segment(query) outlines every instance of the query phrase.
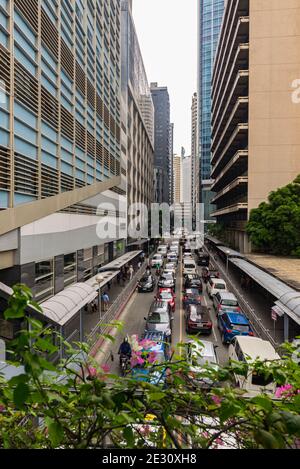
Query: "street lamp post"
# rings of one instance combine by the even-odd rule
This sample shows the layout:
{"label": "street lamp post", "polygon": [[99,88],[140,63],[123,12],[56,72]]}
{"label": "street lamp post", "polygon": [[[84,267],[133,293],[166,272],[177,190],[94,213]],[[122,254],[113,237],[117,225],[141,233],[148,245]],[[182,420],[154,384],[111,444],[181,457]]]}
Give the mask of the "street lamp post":
{"label": "street lamp post", "polygon": [[101,304],[101,283],[103,282],[104,278],[100,275],[99,274],[96,278],[96,282],[97,282],[99,288],[98,305],[99,314],[100,320],[102,319]]}
{"label": "street lamp post", "polygon": [[227,256],[226,263],[226,272],[228,276],[229,264],[229,257],[230,251],[227,250],[226,252]]}

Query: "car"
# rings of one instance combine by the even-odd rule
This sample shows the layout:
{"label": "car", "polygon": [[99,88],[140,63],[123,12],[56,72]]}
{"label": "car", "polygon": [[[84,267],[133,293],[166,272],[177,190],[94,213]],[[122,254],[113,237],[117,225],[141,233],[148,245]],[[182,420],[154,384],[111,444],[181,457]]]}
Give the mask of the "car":
{"label": "car", "polygon": [[164,245],[162,245],[158,247],[157,252],[157,253],[163,255],[161,256],[166,257],[168,253],[168,246]]}
{"label": "car", "polygon": [[145,360],[151,354],[154,358],[154,362],[136,366],[132,368],[131,373],[132,378],[138,381],[146,381],[156,385],[165,385],[167,373],[167,366],[161,368],[159,365],[166,365],[169,359],[169,348],[167,344],[168,339],[164,333],[157,331],[146,331],[143,338],[148,341],[150,341],[150,345],[142,350],[142,354]]}
{"label": "car", "polygon": [[154,292],[155,286],[156,288],[156,283],[155,278],[151,275],[146,275],[139,281],[138,286],[138,290],[140,293],[143,292]]}
{"label": "car", "polygon": [[161,268],[162,267],[164,263],[163,256],[160,254],[155,254],[152,259],[151,261],[151,265],[152,267],[156,267],[158,264]]}
{"label": "car", "polygon": [[209,267],[210,263],[210,255],[205,253],[198,253],[197,258],[197,262],[198,266],[207,267]]}
{"label": "car", "polygon": [[162,275],[169,274],[173,275],[173,276],[175,280],[176,283],[176,272],[173,268],[169,269],[168,269],[165,267],[163,271]]}
{"label": "car", "polygon": [[193,333],[212,334],[212,326],[213,328],[212,322],[210,318],[210,310],[205,306],[199,305],[189,304],[186,309],[185,314],[186,328],[186,332],[189,334]]}
{"label": "car", "polygon": [[233,294],[229,292],[218,292],[217,294],[213,296],[213,304],[217,314],[228,311],[237,312],[241,312],[238,301],[234,294]]}
{"label": "car", "polygon": [[160,312],[156,310],[154,311],[151,307],[147,318],[145,318],[146,324],[145,328],[145,332],[160,332],[166,335],[167,340],[171,340],[172,328],[172,321],[174,320],[173,316],[170,317],[169,313],[165,311]]}
{"label": "car", "polygon": [[175,244],[177,245],[172,244],[170,247],[170,250],[171,252],[175,252],[177,255],[179,251],[179,245]]}
{"label": "car", "polygon": [[194,274],[196,275],[197,274],[197,270],[195,262],[193,259],[189,260],[190,259],[185,259],[183,265],[183,275]]}
{"label": "car", "polygon": [[207,292],[210,298],[211,298],[216,294],[219,292],[223,292],[227,291],[227,286],[225,281],[221,279],[217,278],[210,278],[208,282],[207,283]]}
{"label": "car", "polygon": [[[209,388],[216,384],[213,376],[214,370],[219,370],[219,362],[215,350],[217,347],[211,342],[202,340],[199,342],[193,340],[189,340],[185,345],[185,357],[189,367],[189,373],[188,371],[189,380],[195,385],[205,388]],[[205,368],[208,364],[210,369]]]}
{"label": "car", "polygon": [[158,312],[159,313],[168,313],[171,319],[172,313],[171,308],[168,302],[169,301],[158,300],[156,299],[152,304],[150,308],[149,313],[151,312],[152,313]]}
{"label": "car", "polygon": [[280,361],[280,357],[270,342],[269,342],[257,337],[236,336],[232,341],[229,347],[229,360],[235,362],[248,363],[248,367],[247,376],[235,374],[235,380],[238,387],[247,392],[246,397],[254,397],[259,394],[266,393],[273,397],[275,396],[276,386],[272,374],[268,376],[261,374],[259,370],[255,370],[254,362],[258,359],[265,362]]}
{"label": "car", "polygon": [[248,319],[245,315],[241,313],[231,312],[226,312],[218,315],[218,327],[220,331],[222,339],[222,344],[229,344],[235,336],[249,336],[254,337],[254,333],[252,329],[251,325]]}
{"label": "car", "polygon": [[164,301],[167,301],[171,308],[172,312],[175,312],[176,302],[175,303],[176,296],[171,288],[160,288],[157,295],[156,299]]}
{"label": "car", "polygon": [[174,292],[176,288],[176,282],[173,274],[171,273],[163,273],[158,282],[158,287],[161,288],[172,288]]}
{"label": "car", "polygon": [[189,288],[191,289],[186,289],[183,293],[183,304],[184,308],[187,308],[187,306],[192,304],[195,305],[201,305],[202,303],[202,297],[199,293],[198,289],[193,289]]}
{"label": "car", "polygon": [[176,263],[177,266],[178,262],[178,258],[177,254],[171,252],[169,253],[168,253],[167,257],[167,261],[169,262]]}
{"label": "car", "polygon": [[197,274],[189,274],[185,276],[184,283],[184,287],[187,288],[197,288],[201,294],[203,290],[202,282],[200,278]]}
{"label": "car", "polygon": [[165,269],[166,270],[173,270],[175,276],[177,270],[177,266],[176,263],[172,262],[168,262],[167,264],[166,262]]}

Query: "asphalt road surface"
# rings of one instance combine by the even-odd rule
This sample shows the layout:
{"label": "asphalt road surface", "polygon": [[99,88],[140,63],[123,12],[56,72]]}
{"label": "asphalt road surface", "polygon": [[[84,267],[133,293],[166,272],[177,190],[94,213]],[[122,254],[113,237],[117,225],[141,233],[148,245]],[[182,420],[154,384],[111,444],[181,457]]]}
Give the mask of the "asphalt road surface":
{"label": "asphalt road surface", "polygon": [[[120,319],[123,323],[124,327],[121,333],[115,331],[111,334],[115,337],[115,342],[106,342],[97,358],[97,362],[105,362],[109,364],[112,373],[119,374],[119,360],[118,351],[120,344],[126,335],[130,336],[136,334],[141,338],[145,331],[145,319],[154,300],[155,293],[140,293],[136,292],[125,309]],[[174,317],[172,340],[172,345],[175,350],[177,343],[188,341],[188,336],[186,333],[185,326],[184,311],[182,305],[183,280],[181,256],[180,258],[177,273],[176,298],[176,309]],[[222,344],[220,333],[217,327],[217,317],[211,301],[206,292],[205,284],[203,288],[204,296],[204,303],[211,309],[210,313],[213,326],[213,330],[211,336],[200,336],[200,339],[207,340],[218,346],[216,350],[217,356],[220,364],[226,364],[228,360],[228,348]],[[111,360],[110,355],[115,359]]]}

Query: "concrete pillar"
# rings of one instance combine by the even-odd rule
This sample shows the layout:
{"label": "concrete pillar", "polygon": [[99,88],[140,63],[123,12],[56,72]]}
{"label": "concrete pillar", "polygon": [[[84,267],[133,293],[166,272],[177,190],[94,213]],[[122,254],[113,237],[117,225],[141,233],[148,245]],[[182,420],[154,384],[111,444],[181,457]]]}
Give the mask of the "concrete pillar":
{"label": "concrete pillar", "polygon": [[289,341],[289,316],[286,314],[284,314],[284,341]]}
{"label": "concrete pillar", "polygon": [[84,310],[82,309],[81,308],[80,313],[80,342],[83,342],[84,340]]}

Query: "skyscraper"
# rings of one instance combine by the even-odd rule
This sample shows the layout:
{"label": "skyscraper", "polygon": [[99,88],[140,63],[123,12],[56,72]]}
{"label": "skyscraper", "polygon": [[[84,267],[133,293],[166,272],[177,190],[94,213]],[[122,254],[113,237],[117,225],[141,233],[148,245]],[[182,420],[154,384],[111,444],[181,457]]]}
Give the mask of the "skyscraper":
{"label": "skyscraper", "polygon": [[151,91],[155,112],[155,119],[154,158],[154,173],[155,195],[155,203],[169,203],[170,198],[169,189],[170,141],[170,101],[167,87],[159,87],[157,83],[151,83]]}
{"label": "skyscraper", "polygon": [[212,84],[212,153],[214,202],[217,207],[212,214],[222,226],[231,245],[243,252],[248,252],[251,248],[245,228],[252,209],[257,207],[266,200],[271,192],[291,182],[300,172],[300,105],[293,101],[293,84],[300,71],[300,25],[298,19],[300,15],[299,2],[291,2],[289,9],[285,3],[271,0],[263,4],[258,0],[237,0],[233,2],[227,2],[214,68]]}
{"label": "skyscraper", "polygon": [[[145,205],[149,209],[154,199],[153,180],[154,138],[154,108],[149,84],[145,68],[132,13],[131,2],[127,0],[121,0],[122,60],[122,101],[124,108],[122,127],[124,133],[122,143],[123,148],[127,155],[127,189],[128,207],[132,206],[137,203]],[[129,223],[136,218],[136,214],[129,214],[128,219]],[[136,239],[130,239],[131,244],[136,242]]]}
{"label": "skyscraper", "polygon": [[210,211],[210,200],[211,196],[210,192],[211,178],[211,84],[213,64],[224,10],[224,0],[198,0],[198,87],[199,131],[200,178],[201,180],[201,200],[205,205],[205,216],[208,220]]}
{"label": "skyscraper", "polygon": [[191,156],[192,170],[191,168],[192,175],[191,200],[192,204],[193,220],[195,223],[196,219],[196,209],[197,205],[200,201],[200,194],[199,196],[200,188],[200,172],[199,151],[198,128],[198,100],[197,93],[194,93],[192,100],[192,105],[191,112],[192,116],[191,121],[192,121],[191,148],[192,153]]}
{"label": "skyscraper", "polygon": [[0,77],[4,87],[0,107],[0,279],[9,284],[23,282],[33,289],[36,300],[40,302],[59,292],[72,283],[85,281],[97,273],[99,267],[117,255],[118,237],[108,240],[98,239],[96,226],[106,212],[98,207],[102,202],[111,203],[111,212],[126,222],[126,215],[119,205],[120,199],[126,200],[126,187],[122,178],[120,102],[121,69],[120,50],[120,1],[40,1],[8,0],[1,3],[0,60]]}
{"label": "skyscraper", "polygon": [[169,142],[169,201],[170,207],[173,203],[174,197],[174,188],[173,171],[173,167],[174,147],[174,123],[171,123],[170,126],[169,133],[170,131]]}

